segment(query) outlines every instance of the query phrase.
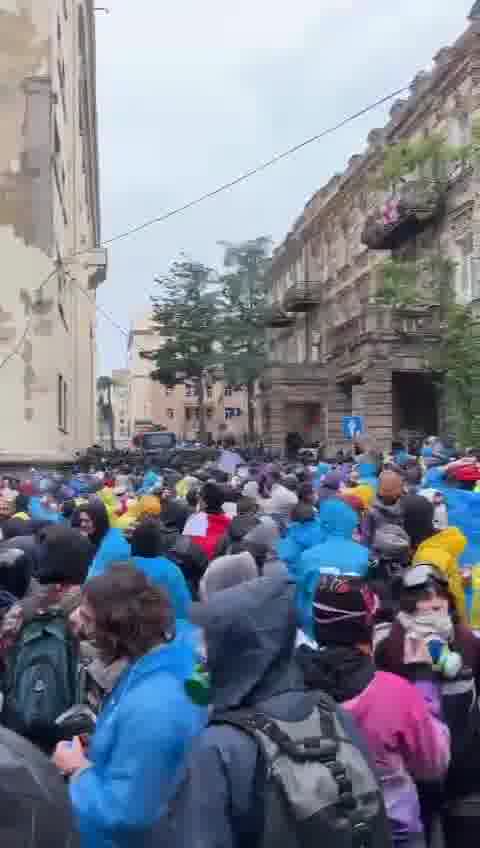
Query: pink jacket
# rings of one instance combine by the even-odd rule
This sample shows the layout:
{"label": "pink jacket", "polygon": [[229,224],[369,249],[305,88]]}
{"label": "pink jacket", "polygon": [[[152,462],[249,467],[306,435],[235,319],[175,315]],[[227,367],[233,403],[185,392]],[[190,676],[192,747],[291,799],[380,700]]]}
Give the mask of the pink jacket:
{"label": "pink jacket", "polygon": [[427,701],[416,687],[401,677],[386,672],[378,671],[371,682],[359,695],[343,704],[344,708],[351,713],[364,736],[373,754],[382,783],[388,815],[392,824],[395,842],[399,843],[409,835],[422,832],[419,802],[415,781],[432,781],[442,778],[447,772],[450,756],[450,739],[448,729],[436,716],[437,711],[433,691]]}

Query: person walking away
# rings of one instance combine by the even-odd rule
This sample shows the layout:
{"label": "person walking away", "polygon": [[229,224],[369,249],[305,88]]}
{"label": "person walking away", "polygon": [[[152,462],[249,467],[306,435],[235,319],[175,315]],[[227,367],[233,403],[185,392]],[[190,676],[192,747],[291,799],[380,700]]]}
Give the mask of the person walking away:
{"label": "person walking away", "polygon": [[196,661],[190,642],[176,635],[173,611],[164,591],[150,582],[144,573],[127,564],[118,564],[85,584],[78,613],[82,619],[84,629],[94,641],[104,662],[110,664],[121,659],[126,660],[126,667],[104,705],[87,751],[76,739],[73,744],[62,742],[56,748],[54,762],[61,773],[69,778],[71,802],[81,835],[83,848],[144,848],[154,825],[163,815],[182,775],[185,756],[206,719],[205,710],[192,702],[185,689],[185,683],[193,673]]}
{"label": "person walking away", "polygon": [[380,475],[377,495],[367,515],[364,530],[365,543],[370,548],[374,542],[375,532],[384,524],[403,526],[404,521],[402,510],[401,499],[404,492],[404,483],[402,477],[394,471],[384,471]]}
{"label": "person walking away", "polygon": [[314,628],[318,649],[303,645],[298,649],[297,656],[308,689],[326,691],[352,715],[373,752],[383,788],[389,818],[392,826],[394,845],[403,848],[422,848],[425,844],[418,797],[415,780],[438,780],[447,773],[450,753],[448,730],[414,686],[398,676],[377,670],[374,663],[372,641],[377,598],[359,578],[324,576],[318,581],[313,606]]}
{"label": "person walking away", "polygon": [[[305,691],[299,668],[294,661],[296,626],[292,584],[285,578],[260,578],[214,594],[205,604],[192,605],[192,619],[204,629],[212,701],[209,726],[197,737],[187,761],[187,773],[170,807],[168,818],[161,821],[153,834],[152,845],[167,848],[199,848],[205,846],[248,848],[261,844],[264,848],[327,845],[331,848],[355,844],[349,816],[357,817],[359,842],[374,848],[389,848],[391,841],[382,798],[353,723],[331,702]],[[287,789],[281,804],[270,775],[268,751],[277,751],[277,745],[268,741],[270,732],[278,738],[274,728],[278,728],[282,745],[286,734],[300,750],[300,739],[309,736],[310,752],[303,748],[296,761],[287,754],[277,759],[273,770],[280,785],[288,788],[287,775],[291,775],[300,793],[304,831],[297,817],[298,810]],[[319,758],[319,751],[330,751],[332,770],[337,763],[336,775],[344,775],[350,808],[345,810],[336,783]],[[357,807],[359,779],[370,800],[367,806]],[[258,720],[266,733],[258,737],[252,730]],[[339,734],[346,744],[338,746],[329,734]],[[321,699],[321,721],[316,710]],[[310,791],[314,779],[315,792]]]}
{"label": "person walking away", "polygon": [[201,548],[210,560],[214,558],[218,543],[228,530],[231,520],[222,510],[225,498],[222,488],[214,483],[206,483],[201,491],[200,511],[191,516],[187,521],[182,534],[188,536]]}
{"label": "person walking away", "polygon": [[300,558],[300,565],[296,576],[297,588],[296,602],[298,611],[299,627],[312,639],[314,635],[312,612],[313,598],[320,574],[324,573],[354,575],[366,577],[369,563],[369,553],[366,547],[354,541],[352,537],[359,523],[359,516],[350,506],[339,499],[333,498],[326,501],[320,506],[318,521],[324,532],[324,540],[303,553]]}
{"label": "person walking away", "polygon": [[2,688],[4,696],[1,718],[3,724],[27,738],[46,752],[50,752],[58,739],[56,721],[59,716],[77,703],[79,692],[79,654],[77,642],[71,638],[68,625],[68,617],[77,600],[81,585],[85,579],[94,554],[93,545],[77,531],[60,525],[51,525],[44,532],[41,561],[38,574],[39,588],[12,606],[1,623],[0,644],[2,648]]}

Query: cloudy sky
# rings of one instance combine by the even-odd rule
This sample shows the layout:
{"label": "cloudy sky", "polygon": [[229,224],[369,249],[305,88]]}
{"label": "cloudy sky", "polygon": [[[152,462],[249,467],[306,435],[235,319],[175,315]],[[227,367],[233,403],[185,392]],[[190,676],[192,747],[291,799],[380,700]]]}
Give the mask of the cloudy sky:
{"label": "cloudy sky", "polygon": [[[473,0],[325,0],[241,0],[177,0],[173,2],[106,0],[111,14],[97,13],[98,85],[103,229],[104,239],[176,207],[226,181],[409,82],[420,69],[428,67],[434,54],[462,33]],[[99,302],[124,327],[129,328],[132,319],[148,310],[154,275],[162,273],[182,250],[210,265],[220,263],[219,240],[239,241],[267,234],[280,241],[311,195],[336,172],[343,170],[350,155],[362,151],[369,130],[385,123],[387,108],[379,109],[240,186],[181,215],[111,247],[109,277],[99,292]],[[125,366],[125,338],[99,316],[99,367],[104,371]]]}

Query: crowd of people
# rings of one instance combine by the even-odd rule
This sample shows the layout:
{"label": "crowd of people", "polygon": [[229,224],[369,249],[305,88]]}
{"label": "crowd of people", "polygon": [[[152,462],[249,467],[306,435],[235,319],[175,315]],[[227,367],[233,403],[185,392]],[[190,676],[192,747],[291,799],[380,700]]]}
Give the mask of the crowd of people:
{"label": "crowd of people", "polygon": [[0,483],[0,835],[4,846],[38,848],[248,848],[305,848],[324,843],[335,848],[470,848],[476,841],[476,820],[480,818],[480,495],[480,464],[474,451],[463,453],[432,436],[414,454],[397,444],[392,454],[379,456],[365,440],[325,461],[307,451],[272,463],[245,459],[230,439],[217,460],[188,473],[152,467],[140,474],[126,465],[65,473],[32,472]]}

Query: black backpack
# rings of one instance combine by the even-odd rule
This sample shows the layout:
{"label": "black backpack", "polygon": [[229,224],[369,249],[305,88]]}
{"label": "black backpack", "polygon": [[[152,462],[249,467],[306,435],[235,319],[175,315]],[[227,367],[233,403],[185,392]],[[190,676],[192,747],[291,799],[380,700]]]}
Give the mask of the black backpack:
{"label": "black backpack", "polygon": [[4,726],[20,734],[46,751],[56,744],[58,731],[55,726],[56,718],[80,701],[81,678],[78,645],[69,632],[65,616],[60,612],[49,612],[37,616],[23,627],[15,644],[7,655],[2,684],[4,698],[1,721]]}
{"label": "black backpack", "polygon": [[337,705],[327,696],[322,694],[309,717],[299,723],[274,720],[265,715],[241,710],[214,716],[213,724],[229,724],[247,733],[255,739],[261,750],[261,776],[256,776],[258,796],[263,798],[260,836],[255,848],[388,848],[392,845],[391,834],[380,787],[362,752],[348,736],[339,718]]}

